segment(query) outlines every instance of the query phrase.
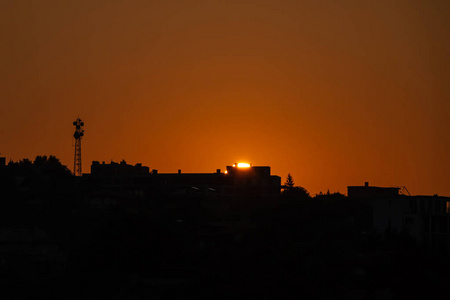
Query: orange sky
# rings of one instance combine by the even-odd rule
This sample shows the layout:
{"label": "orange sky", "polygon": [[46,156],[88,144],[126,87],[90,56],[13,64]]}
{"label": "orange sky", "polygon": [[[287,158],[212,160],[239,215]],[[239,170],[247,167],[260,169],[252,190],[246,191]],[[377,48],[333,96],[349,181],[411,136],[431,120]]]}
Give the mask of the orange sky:
{"label": "orange sky", "polygon": [[199,1],[29,0],[2,0],[0,4],[0,153],[10,159],[34,158],[38,154],[55,155],[73,169],[72,123],[78,115],[84,120],[86,133],[82,142],[83,172],[89,171],[91,160],[139,162],[161,172],[212,172],[238,161],[247,161],[257,165],[270,165],[273,173],[285,179],[288,172],[293,175],[295,183],[304,187],[313,194],[328,190],[346,193],[346,185],[363,185],[365,181],[381,186],[406,186],[412,194],[437,194],[450,196],[450,1],[382,1],[327,1],[273,0],[238,1],[212,0]]}

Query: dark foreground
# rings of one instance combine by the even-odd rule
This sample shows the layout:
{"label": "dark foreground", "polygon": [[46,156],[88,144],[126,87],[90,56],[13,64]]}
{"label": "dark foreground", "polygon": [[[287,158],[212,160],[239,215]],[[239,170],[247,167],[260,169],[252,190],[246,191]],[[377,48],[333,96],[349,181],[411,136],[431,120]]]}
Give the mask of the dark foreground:
{"label": "dark foreground", "polygon": [[60,197],[66,196],[53,194],[42,200],[20,198],[3,205],[2,215],[0,279],[1,293],[19,298],[48,298],[167,299],[240,299],[249,298],[264,299],[287,298],[316,299],[379,299],[444,298],[450,277],[447,255],[430,253],[405,235],[371,232],[367,220],[370,216],[361,204],[345,199],[333,201],[292,201],[280,198],[261,201],[257,199],[208,200],[191,198],[166,199],[136,202],[108,207],[74,204],[80,198],[74,197],[62,203]]}

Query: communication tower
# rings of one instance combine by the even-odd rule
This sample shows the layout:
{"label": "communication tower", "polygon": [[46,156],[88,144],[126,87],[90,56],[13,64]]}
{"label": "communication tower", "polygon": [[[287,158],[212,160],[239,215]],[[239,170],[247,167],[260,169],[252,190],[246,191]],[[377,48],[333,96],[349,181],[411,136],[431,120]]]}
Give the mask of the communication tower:
{"label": "communication tower", "polygon": [[84,122],[78,117],[73,123],[74,127],[76,128],[74,133],[73,136],[75,140],[75,144],[74,165],[74,175],[77,176],[81,176],[82,174],[81,153],[81,138],[83,137],[84,133]]}

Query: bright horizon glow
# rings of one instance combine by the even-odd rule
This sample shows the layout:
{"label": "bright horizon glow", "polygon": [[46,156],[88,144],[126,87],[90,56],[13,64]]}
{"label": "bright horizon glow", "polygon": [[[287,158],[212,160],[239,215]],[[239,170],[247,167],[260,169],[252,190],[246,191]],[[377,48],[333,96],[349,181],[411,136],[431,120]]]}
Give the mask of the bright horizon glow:
{"label": "bright horizon glow", "polygon": [[450,134],[449,68],[445,66],[450,48],[448,17],[450,1],[395,1],[396,5],[389,5],[388,1],[359,1],[357,9],[353,9],[355,1],[321,1],[275,0],[209,1],[202,5],[192,5],[193,1],[82,1],[59,1],[57,6],[29,4],[25,1],[2,1],[0,5],[1,35],[0,74],[9,74],[0,80],[1,125],[8,130],[0,130],[1,156],[9,160],[33,159],[38,155],[53,155],[70,168],[74,165],[73,121],[79,115],[86,124],[82,143],[82,169],[89,172],[92,161],[125,160],[165,172],[181,169],[192,173],[208,173],[241,161],[271,167],[271,173],[280,176],[283,183],[289,173],[296,184],[307,189],[311,195],[321,192],[347,192],[347,186],[362,185],[367,181],[377,186],[402,185],[415,195],[450,195]]}
{"label": "bright horizon glow", "polygon": [[247,168],[251,167],[251,165],[247,163],[238,163],[237,166],[239,168]]}

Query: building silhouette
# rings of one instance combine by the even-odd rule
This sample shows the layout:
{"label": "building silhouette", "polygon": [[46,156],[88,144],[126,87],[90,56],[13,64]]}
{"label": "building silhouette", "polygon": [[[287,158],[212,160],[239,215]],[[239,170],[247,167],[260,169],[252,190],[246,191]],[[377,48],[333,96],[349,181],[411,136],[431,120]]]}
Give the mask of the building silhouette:
{"label": "building silhouette", "polygon": [[450,254],[450,197],[436,196],[415,196],[403,195],[399,193],[400,188],[394,187],[379,187],[371,186],[366,182],[364,186],[348,186],[348,197],[354,199],[359,199],[366,203],[371,207],[372,215],[372,226],[374,230],[384,234],[404,234],[411,237],[420,244],[426,245],[429,251],[433,253]]}
{"label": "building silhouette", "polygon": [[85,174],[85,178],[94,182],[100,187],[107,187],[118,190],[127,191],[133,195],[149,195],[153,193],[176,195],[180,195],[189,193],[193,191],[204,194],[213,194],[226,197],[237,197],[241,196],[250,197],[260,197],[264,198],[277,197],[280,195],[281,187],[281,179],[279,176],[271,175],[270,166],[259,166],[239,167],[236,165],[226,167],[226,173],[218,169],[213,173],[183,173],[179,169],[177,173],[160,173],[156,170],[149,171],[149,168],[140,164],[130,165],[123,161],[119,163],[113,162],[109,164],[94,161],[91,166],[91,174]]}
{"label": "building silhouette", "polygon": [[383,187],[369,186],[369,182],[365,182],[365,186],[348,186],[348,197],[353,198],[363,198],[386,197],[395,197],[399,195],[399,192],[400,188],[396,187]]}

